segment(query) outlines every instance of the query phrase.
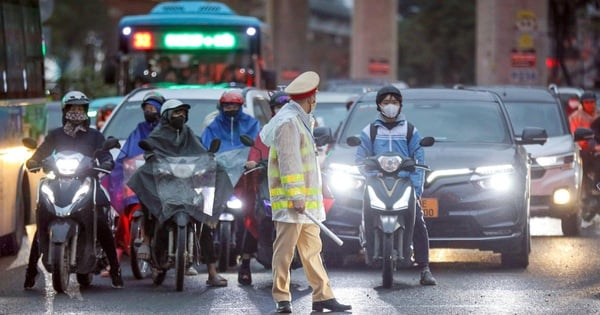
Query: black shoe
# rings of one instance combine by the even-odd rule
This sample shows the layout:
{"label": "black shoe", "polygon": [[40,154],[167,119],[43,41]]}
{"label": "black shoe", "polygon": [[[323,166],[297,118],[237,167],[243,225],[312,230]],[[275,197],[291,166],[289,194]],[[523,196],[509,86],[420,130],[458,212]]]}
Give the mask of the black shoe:
{"label": "black shoe", "polygon": [[39,274],[37,270],[37,268],[29,269],[29,267],[26,271],[24,286],[24,289],[31,289],[35,284],[36,279]]}
{"label": "black shoe", "polygon": [[427,267],[426,267],[422,269],[421,273],[420,284],[423,285],[436,285],[437,283],[436,279],[433,276],[429,268]]}
{"label": "black shoe", "polygon": [[245,267],[241,266],[238,272],[238,283],[240,283],[242,285],[251,285],[252,283],[252,278],[251,271],[249,267]]}
{"label": "black shoe", "polygon": [[352,309],[351,305],[347,305],[341,304],[334,298],[332,299],[315,302],[312,303],[312,309],[315,311],[321,312],[325,309],[327,309],[331,311],[332,312],[341,312],[345,311],[350,310]]}
{"label": "black shoe", "polygon": [[279,313],[292,313],[292,306],[290,301],[281,301],[276,303],[276,312]]}
{"label": "black shoe", "polygon": [[119,268],[114,268],[116,269],[111,268],[110,272],[110,276],[112,281],[112,287],[115,288],[122,288],[124,287],[124,283],[121,276],[121,269]]}

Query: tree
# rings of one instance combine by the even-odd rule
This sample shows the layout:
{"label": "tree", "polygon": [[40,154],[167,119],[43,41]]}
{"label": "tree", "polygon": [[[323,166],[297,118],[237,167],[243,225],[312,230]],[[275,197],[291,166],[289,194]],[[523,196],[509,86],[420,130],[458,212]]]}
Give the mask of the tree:
{"label": "tree", "polygon": [[475,0],[421,0],[419,1],[403,1],[399,8],[401,18],[398,25],[399,45],[398,73],[400,78],[408,81],[409,85],[425,86],[430,85],[451,85],[459,83],[473,84],[475,76]]}

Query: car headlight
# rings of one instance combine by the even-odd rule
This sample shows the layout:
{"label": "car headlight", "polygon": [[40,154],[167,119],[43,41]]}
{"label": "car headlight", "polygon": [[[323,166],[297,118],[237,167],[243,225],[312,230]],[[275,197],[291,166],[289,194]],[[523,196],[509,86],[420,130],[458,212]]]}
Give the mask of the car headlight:
{"label": "car headlight", "polygon": [[476,168],[471,180],[477,183],[479,187],[485,189],[501,191],[506,191],[510,189],[513,185],[512,175],[514,172],[514,168],[510,165],[499,165],[495,166],[490,166],[480,167]]}
{"label": "car headlight", "polygon": [[430,184],[439,178],[446,177],[465,175],[472,173],[471,169],[466,168],[461,169],[438,170],[433,171],[427,176],[426,180],[427,184]]}
{"label": "car headlight", "polygon": [[547,156],[539,157],[535,158],[535,160],[540,166],[545,167],[563,166],[565,165],[573,167],[573,165],[575,158],[573,153],[567,153],[569,154],[564,154],[551,156]]}
{"label": "car headlight", "polygon": [[357,166],[353,166],[344,164],[333,163],[328,166],[327,175],[329,187],[333,190],[339,192],[344,192],[354,190],[363,187],[364,179],[360,173]]}
{"label": "car headlight", "polygon": [[242,208],[242,204],[241,200],[234,196],[232,196],[227,202],[227,207],[230,209],[240,209]]}

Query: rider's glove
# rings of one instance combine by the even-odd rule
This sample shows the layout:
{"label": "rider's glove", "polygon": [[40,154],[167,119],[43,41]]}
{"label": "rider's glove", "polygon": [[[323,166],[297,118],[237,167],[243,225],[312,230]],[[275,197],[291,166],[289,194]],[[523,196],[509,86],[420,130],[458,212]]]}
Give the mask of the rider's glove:
{"label": "rider's glove", "polygon": [[101,165],[97,166],[102,169],[107,171],[111,171],[112,170],[114,166],[114,162],[112,161],[105,161],[99,164]]}
{"label": "rider's glove", "polygon": [[[38,171],[39,171],[39,167],[41,166],[39,162],[35,160],[30,159],[26,161],[26,168],[32,172],[34,173]],[[35,170],[30,170],[32,169],[37,169]]]}

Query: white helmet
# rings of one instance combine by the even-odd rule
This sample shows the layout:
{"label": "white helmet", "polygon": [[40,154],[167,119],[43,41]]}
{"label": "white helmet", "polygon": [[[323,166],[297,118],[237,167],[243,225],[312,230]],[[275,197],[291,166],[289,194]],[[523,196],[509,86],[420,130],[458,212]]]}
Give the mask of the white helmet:
{"label": "white helmet", "polygon": [[189,110],[192,107],[188,104],[184,103],[181,101],[177,99],[170,99],[163,103],[163,104],[161,108],[160,115],[163,116],[167,111],[177,109],[177,108],[184,107]]}

